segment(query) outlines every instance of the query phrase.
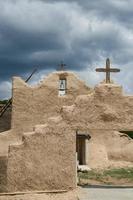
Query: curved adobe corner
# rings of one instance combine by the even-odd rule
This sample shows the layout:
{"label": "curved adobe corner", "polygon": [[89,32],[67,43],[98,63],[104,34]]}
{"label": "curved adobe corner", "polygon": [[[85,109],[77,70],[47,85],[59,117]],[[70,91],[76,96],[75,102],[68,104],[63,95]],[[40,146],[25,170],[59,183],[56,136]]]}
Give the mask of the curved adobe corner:
{"label": "curved adobe corner", "polygon": [[[86,163],[89,167],[96,168],[103,168],[111,166],[116,166],[118,162],[118,167],[126,165],[126,166],[131,165],[133,166],[133,155],[132,151],[133,147],[133,140],[123,136],[119,131],[133,131],[133,96],[124,96],[123,94],[122,87],[114,84],[100,84],[95,87],[94,92],[90,94],[86,95],[81,95],[77,97],[74,104],[70,106],[64,106],[61,113],[62,117],[74,130],[78,130],[89,133],[91,136],[91,140],[87,141],[86,146],[87,146],[86,151]],[[122,161],[121,165],[118,161]]]}

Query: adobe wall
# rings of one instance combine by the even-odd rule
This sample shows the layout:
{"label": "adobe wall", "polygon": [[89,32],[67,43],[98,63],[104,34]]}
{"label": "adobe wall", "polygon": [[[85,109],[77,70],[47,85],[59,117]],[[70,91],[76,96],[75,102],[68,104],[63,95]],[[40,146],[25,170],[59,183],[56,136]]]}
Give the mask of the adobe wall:
{"label": "adobe wall", "polygon": [[112,167],[110,168],[119,167],[133,167],[133,139],[129,138],[126,134],[121,133],[117,131],[111,130],[96,130],[92,129],[88,130],[88,129],[85,131],[89,131],[91,138],[88,142],[87,140],[87,156],[86,154],[87,165],[91,168],[103,168]]}
{"label": "adobe wall", "polygon": [[[46,78],[41,84],[34,87],[31,87],[27,84],[20,78],[16,77],[14,77],[13,82],[13,94],[12,115],[12,127],[13,131],[22,133],[23,132],[32,131],[33,126],[36,124],[42,124],[46,122],[48,118],[52,116],[56,116],[60,114],[61,108],[64,105],[72,105],[77,96],[81,94],[86,94],[90,93],[91,89],[85,85],[83,81],[79,80],[73,73],[67,72],[55,72],[46,77]],[[66,77],[67,81],[67,94],[64,96],[60,96],[58,95],[59,89],[59,77],[61,76]]]}
{"label": "adobe wall", "polygon": [[86,95],[81,95],[76,98],[74,105],[69,106],[65,106],[61,109],[60,116],[51,118],[49,118],[45,124],[36,126],[33,132],[25,133],[22,142],[15,145],[10,145],[9,149],[7,171],[7,185],[8,191],[43,190],[59,190],[63,189],[68,190],[76,187],[76,158],[75,154],[76,150],[76,130],[87,132],[92,137],[87,143],[87,164],[92,168],[103,168],[115,166],[119,167],[128,166],[133,166],[133,140],[127,137],[126,135],[119,133],[119,131],[126,130],[133,130],[133,96],[124,96],[120,86],[113,84],[99,84],[93,93]]}
{"label": "adobe wall", "polygon": [[74,105],[70,106],[64,106],[63,109],[62,115],[64,119],[68,121],[73,127],[81,129],[86,129],[86,128],[90,129],[107,130],[120,130],[118,131],[127,130],[133,130],[133,96],[124,96],[122,92],[122,87],[119,86],[114,84],[99,84],[95,89],[93,93],[86,95],[81,95],[77,97],[75,102]]}
{"label": "adobe wall", "polygon": [[119,131],[126,131],[133,130],[133,96],[124,96],[122,89],[122,87],[115,84],[100,84],[95,87],[94,93],[86,95],[82,95],[78,96],[73,106],[64,106],[61,114],[64,120],[68,122],[73,129],[82,131],[88,133],[92,137],[87,143],[87,153],[86,157],[87,163],[90,167],[95,168],[99,168],[99,167],[103,168],[114,165],[113,161],[117,161],[118,165],[122,165],[118,162],[124,161],[126,165],[133,164],[133,140],[126,136],[125,134],[119,133]]}
{"label": "adobe wall", "polygon": [[112,161],[116,161],[120,165],[118,161],[122,161],[127,162],[124,164],[129,164],[129,162],[133,163],[133,155],[132,151],[133,147],[133,140],[123,134],[119,133],[119,131],[129,130],[133,130],[133,96],[126,96],[123,94],[122,87],[118,85],[114,84],[100,84],[96,86],[94,91],[86,95],[81,95],[77,97],[73,105],[69,106],[64,106],[59,113],[57,111],[56,115],[60,113],[63,119],[74,131],[78,130],[86,132],[91,135],[91,140],[87,141],[87,149],[86,147],[87,152],[86,157],[87,163],[90,167],[95,168],[104,168],[109,166],[113,166]]}
{"label": "adobe wall", "polygon": [[15,145],[10,145],[9,149],[7,171],[7,191],[10,192],[41,190],[47,191],[58,190],[64,190],[68,191],[76,188],[76,136],[74,131],[59,117],[49,119],[47,124],[43,125],[39,125],[35,127],[34,132],[24,133],[22,142]]}
{"label": "adobe wall", "polygon": [[[20,78],[15,76],[13,79],[13,90],[12,88],[13,94],[12,111],[11,130],[7,131],[0,134],[0,156],[7,155],[8,153],[8,148],[9,144],[20,141],[22,136],[24,132],[33,131],[33,127],[37,124],[45,124],[45,123],[49,117],[59,115],[63,105],[72,105],[76,98],[80,94],[89,94],[93,90],[86,86],[85,83],[78,78],[73,73],[69,72],[54,72],[47,76],[41,83],[36,86],[31,87]],[[66,77],[67,81],[67,94],[64,96],[58,96],[59,81],[59,77]]]}

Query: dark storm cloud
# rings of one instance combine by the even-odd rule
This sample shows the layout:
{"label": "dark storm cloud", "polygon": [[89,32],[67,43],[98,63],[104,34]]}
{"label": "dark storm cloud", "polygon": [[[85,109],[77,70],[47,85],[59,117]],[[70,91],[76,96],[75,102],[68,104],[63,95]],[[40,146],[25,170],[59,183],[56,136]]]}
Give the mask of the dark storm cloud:
{"label": "dark storm cloud", "polygon": [[58,34],[53,33],[35,34],[33,33],[26,33],[23,31],[18,30],[10,28],[0,32],[3,37],[3,39],[4,43],[0,49],[0,64],[1,68],[0,72],[4,75],[5,70],[6,68],[5,78],[17,73],[18,74],[26,71],[33,68],[34,64],[40,67],[45,67],[45,65],[49,65],[54,64],[51,60],[37,60],[31,57],[32,54],[37,51],[38,52],[44,51],[45,52],[53,50],[58,51],[59,49],[63,49],[63,44],[60,39]]}
{"label": "dark storm cloud", "polygon": [[[122,79],[127,91],[132,91],[132,82],[128,78],[133,71],[132,67],[133,49],[133,12],[132,14],[133,2],[130,0],[83,0],[64,1],[44,0],[5,0],[0,2],[0,83],[0,97],[4,98],[8,96],[11,85],[9,82],[10,78],[14,75],[19,75],[25,77],[38,65],[40,71],[33,80],[35,83],[41,76],[41,72],[51,71],[57,68],[58,63],[62,60],[67,64],[67,68],[76,71],[91,84],[94,84],[102,79],[103,75],[96,74],[93,69],[96,67],[105,65],[105,58],[110,57],[114,64],[122,69],[122,73],[116,76],[119,83]],[[86,75],[88,69],[90,70],[88,75]]]}
{"label": "dark storm cloud", "polygon": [[[74,3],[78,4],[82,9],[83,7],[84,12],[88,13],[92,13],[98,17],[105,20],[111,19],[112,20],[118,20],[119,22],[124,24],[124,26],[128,26],[128,28],[132,28],[133,26],[133,9],[132,11],[133,5],[133,1],[131,0],[92,0],[94,1],[88,0],[50,0],[39,0],[43,2],[43,3],[48,2],[54,3],[61,2]],[[34,0],[32,1],[37,1],[35,0]]]}

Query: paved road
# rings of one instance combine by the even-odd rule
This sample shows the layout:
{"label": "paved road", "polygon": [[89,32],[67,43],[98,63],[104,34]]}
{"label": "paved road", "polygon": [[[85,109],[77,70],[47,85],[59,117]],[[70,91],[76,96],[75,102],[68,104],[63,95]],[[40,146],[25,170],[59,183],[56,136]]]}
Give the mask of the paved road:
{"label": "paved road", "polygon": [[79,197],[80,200],[133,200],[133,188],[108,188],[100,187],[102,188],[90,187],[92,188],[86,187],[88,188],[83,188],[81,191],[81,193]]}

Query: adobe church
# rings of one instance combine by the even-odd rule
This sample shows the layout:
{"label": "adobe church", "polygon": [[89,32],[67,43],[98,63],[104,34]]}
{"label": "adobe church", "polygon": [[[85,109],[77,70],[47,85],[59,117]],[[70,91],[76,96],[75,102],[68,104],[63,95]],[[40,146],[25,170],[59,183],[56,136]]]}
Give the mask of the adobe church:
{"label": "adobe church", "polygon": [[55,72],[47,76],[41,83],[36,86],[30,86],[17,76],[13,78],[12,108],[11,123],[11,129],[0,134],[0,163],[5,166],[5,178],[1,180],[0,191],[12,192],[38,190],[64,190],[68,191],[76,188],[76,174],[77,162],[80,167],[84,166],[91,168],[103,168],[114,167],[133,166],[133,140],[129,137],[127,133],[133,131],[133,96],[125,96],[121,86],[113,83],[110,79],[110,72],[119,72],[119,70],[110,67],[110,60],[106,59],[106,68],[98,68],[96,72],[106,72],[106,80],[96,86],[94,89],[90,88],[73,73],[66,71],[61,71]]}

